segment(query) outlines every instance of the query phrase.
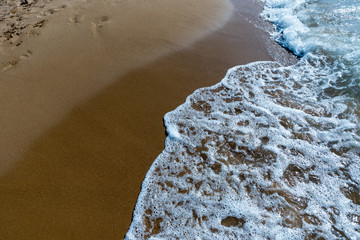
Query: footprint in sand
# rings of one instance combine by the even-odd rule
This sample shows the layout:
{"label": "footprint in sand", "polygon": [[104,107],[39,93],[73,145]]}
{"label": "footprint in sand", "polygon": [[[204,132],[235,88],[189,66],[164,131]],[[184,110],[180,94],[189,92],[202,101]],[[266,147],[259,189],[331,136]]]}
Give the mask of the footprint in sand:
{"label": "footprint in sand", "polygon": [[36,28],[41,28],[45,26],[45,22],[47,21],[43,20],[41,21],[40,21],[34,24],[33,27]]}
{"label": "footprint in sand", "polygon": [[84,18],[83,16],[79,14],[75,14],[75,15],[69,18],[69,21],[73,23],[78,23],[82,22]]}
{"label": "footprint in sand", "polygon": [[25,33],[26,35],[31,36],[40,35],[39,29],[40,31],[40,29],[45,27],[46,21],[47,20],[43,20],[41,21],[40,21],[32,25],[31,26],[29,30]]}
{"label": "footprint in sand", "polygon": [[30,29],[32,30],[26,32],[26,35],[33,36],[40,35],[40,33],[34,29]]}
{"label": "footprint in sand", "polygon": [[27,50],[27,51],[23,53],[20,57],[20,59],[25,59],[31,56],[32,52],[31,50]]}
{"label": "footprint in sand", "polygon": [[28,50],[25,52],[19,57],[10,61],[4,65],[4,68],[3,66],[2,71],[4,71],[15,66],[16,65],[22,60],[29,58],[31,56],[32,52],[31,50]]}
{"label": "footprint in sand", "polygon": [[[61,6],[54,8],[47,9],[41,12],[36,16],[40,18],[42,17],[45,17],[53,14],[67,7],[65,6],[67,5],[61,5]],[[42,5],[41,7],[43,7]]]}
{"label": "footprint in sand", "polygon": [[18,58],[19,59],[15,59],[10,61],[6,64],[5,65],[2,69],[2,71],[4,71],[8,69],[13,67],[19,63],[20,59]]}
{"label": "footprint in sand", "polygon": [[96,18],[91,21],[93,28],[96,29],[102,28],[109,20],[109,17],[107,16],[101,16],[103,17]]}
{"label": "footprint in sand", "polygon": [[44,11],[39,13],[37,16],[37,17],[42,18],[40,17],[45,17],[51,15],[55,13],[55,10],[53,9],[48,9]]}

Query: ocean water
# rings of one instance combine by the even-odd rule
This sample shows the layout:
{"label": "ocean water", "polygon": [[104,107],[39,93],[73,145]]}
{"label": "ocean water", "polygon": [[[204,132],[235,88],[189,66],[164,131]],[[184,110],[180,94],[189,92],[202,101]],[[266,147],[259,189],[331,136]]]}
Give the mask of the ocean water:
{"label": "ocean water", "polygon": [[275,62],[256,62],[230,69],[222,81],[214,86],[197,90],[187,98],[185,103],[163,117],[168,135],[164,150],[152,165],[143,183],[134,214],[133,221],[125,239],[353,239],[360,239],[360,36],[360,1],[351,0],[265,0],[266,6],[261,16],[275,25],[272,34],[274,39],[299,57],[298,64],[285,67]]}

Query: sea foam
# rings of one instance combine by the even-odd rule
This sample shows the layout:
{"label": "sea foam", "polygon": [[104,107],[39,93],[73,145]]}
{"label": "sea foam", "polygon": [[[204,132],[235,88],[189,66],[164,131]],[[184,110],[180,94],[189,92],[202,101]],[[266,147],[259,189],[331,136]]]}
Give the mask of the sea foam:
{"label": "sea foam", "polygon": [[132,224],[125,239],[305,239],[334,238],[355,239],[360,238],[360,198],[358,184],[360,152],[359,151],[359,123],[357,118],[343,118],[347,111],[347,106],[341,102],[320,100],[313,78],[326,75],[308,61],[304,60],[295,66],[285,67],[273,62],[258,62],[230,69],[222,82],[212,87],[200,89],[188,97],[185,103],[165,116],[165,124],[169,134],[164,150],[153,164],[146,177],[136,207]]}
{"label": "sea foam", "polygon": [[332,97],[340,95],[347,95],[351,97],[355,105],[359,106],[360,84],[360,2],[356,0],[341,0],[343,1],[329,0],[314,1],[308,0],[263,0],[266,4],[265,8],[262,14],[263,17],[274,24],[274,29],[271,33],[274,39],[283,46],[291,51],[296,55],[301,57],[308,54],[316,57],[312,60],[319,58],[325,60],[326,67],[332,68],[334,73],[338,73],[338,77],[334,80],[329,82],[328,90],[324,91]]}

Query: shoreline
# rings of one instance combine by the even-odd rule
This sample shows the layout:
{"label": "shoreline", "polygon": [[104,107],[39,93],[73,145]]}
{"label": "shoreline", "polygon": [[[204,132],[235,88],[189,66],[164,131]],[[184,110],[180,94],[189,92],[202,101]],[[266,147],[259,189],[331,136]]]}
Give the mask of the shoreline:
{"label": "shoreline", "polygon": [[64,118],[34,142],[30,146],[16,166],[0,178],[0,190],[2,194],[0,201],[4,215],[0,220],[8,222],[9,226],[1,230],[4,237],[12,237],[17,240],[26,235],[28,239],[49,239],[77,239],[81,238],[102,239],[116,239],[124,236],[130,224],[133,209],[144,177],[151,164],[164,147],[165,129],[162,124],[163,115],[184,102],[185,98],[198,88],[218,83],[230,67],[255,61],[266,60],[273,60],[270,51],[277,51],[285,59],[284,64],[294,61],[288,53],[269,38],[268,34],[250,24],[245,18],[255,21],[260,6],[249,0],[235,6],[235,14],[224,27],[181,50],[175,51],[169,55],[161,57],[116,79],[114,83],[74,109]]}

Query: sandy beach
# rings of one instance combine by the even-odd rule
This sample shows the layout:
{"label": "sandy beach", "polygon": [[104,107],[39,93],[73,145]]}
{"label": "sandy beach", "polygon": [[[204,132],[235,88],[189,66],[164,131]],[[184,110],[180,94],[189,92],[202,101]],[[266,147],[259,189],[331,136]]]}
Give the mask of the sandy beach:
{"label": "sandy beach", "polygon": [[165,135],[162,119],[165,113],[172,110],[185,101],[186,97],[198,88],[215,84],[225,75],[227,69],[233,66],[261,60],[277,60],[285,65],[296,60],[271,40],[262,28],[267,26],[259,20],[260,5],[250,0],[233,2],[221,0],[134,1],[75,1],[70,4],[65,1],[31,1],[13,6],[11,11],[2,6],[2,34],[0,49],[0,132],[0,239],[122,239],[131,223],[132,212],[145,175],[151,164],[163,148]]}

